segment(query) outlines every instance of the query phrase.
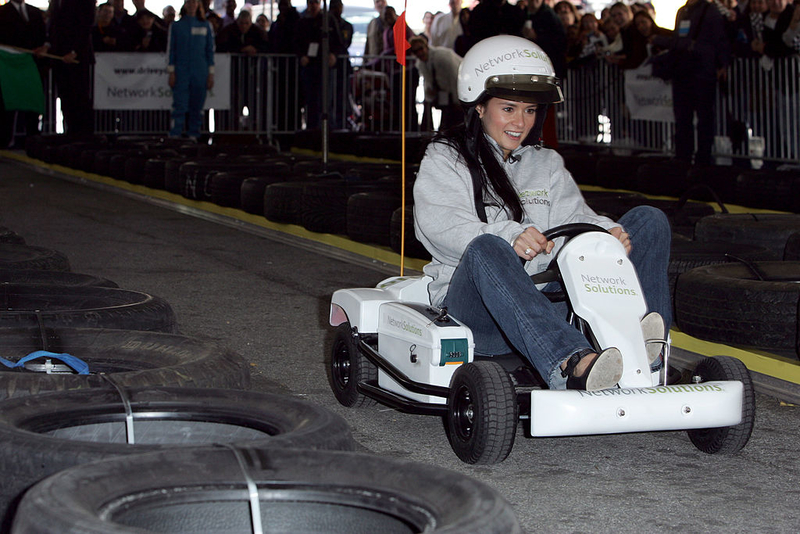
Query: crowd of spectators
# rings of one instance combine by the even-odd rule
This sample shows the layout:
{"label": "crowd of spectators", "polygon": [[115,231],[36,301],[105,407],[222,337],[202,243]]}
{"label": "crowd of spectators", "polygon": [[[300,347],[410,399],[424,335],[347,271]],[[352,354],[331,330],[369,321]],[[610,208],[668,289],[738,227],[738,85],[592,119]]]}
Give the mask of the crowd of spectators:
{"label": "crowd of spectators", "polygon": [[[443,76],[454,76],[452,68],[473,44],[491,35],[506,34],[521,36],[539,44],[549,56],[560,79],[568,79],[570,70],[607,62],[623,69],[638,68],[668,49],[681,34],[681,11],[674,31],[657,26],[654,7],[650,2],[617,2],[604,9],[598,18],[577,2],[565,0],[479,0],[470,10],[462,0],[449,0],[448,11],[424,14],[423,31],[417,35],[406,26],[406,39],[417,41],[415,76],[422,72],[425,79],[426,116],[437,107],[452,117],[454,103],[444,97],[454,82]],[[226,0],[219,14],[209,7],[210,0],[200,0],[200,9],[213,31],[217,51],[252,56],[268,53],[298,57],[296,66],[282,65],[276,75],[281,110],[305,105],[307,127],[316,127],[323,108],[321,98],[321,67],[323,60],[331,69],[330,87],[346,88],[353,69],[346,57],[353,37],[353,26],[342,17],[342,0],[331,0],[327,29],[323,21],[319,0],[307,0],[306,9],[300,12],[287,0],[280,0],[274,22],[262,13],[253,21],[250,5],[239,6],[236,0]],[[48,51],[64,58],[54,71],[63,84],[77,80],[79,70],[93,63],[93,52],[166,52],[170,25],[176,20],[176,9],[168,5],[159,15],[146,8],[144,0],[133,0],[135,12],[127,13],[123,0],[110,0],[97,6],[93,0],[53,0],[49,15],[49,34],[31,30],[22,44],[40,56],[45,47],[69,40],[69,46]],[[765,70],[773,60],[800,53],[800,10],[789,0],[712,0],[708,3],[716,15],[698,20],[722,19],[724,37],[717,46],[729,49],[708,66],[716,79],[718,69],[726,66],[728,55],[760,59]],[[385,0],[374,0],[376,16],[367,24],[364,67],[380,72],[393,71],[395,11]],[[88,129],[78,110],[86,110],[86,99],[75,94],[75,110],[67,103],[73,123]],[[0,28],[0,43],[19,45],[19,32]],[[300,79],[300,103],[285,89],[287,81]],[[345,110],[338,109],[331,118],[338,127],[346,127]],[[48,13],[26,5],[33,19],[48,19]],[[328,58],[322,57],[322,35],[328,34]],[[446,56],[448,66],[438,73],[434,64]],[[25,0],[11,0],[3,8],[23,5]],[[333,107],[340,105],[347,99],[337,94]],[[692,5],[708,0],[688,0],[683,13]],[[278,127],[300,127],[286,121]],[[64,86],[64,92],[69,96],[73,92]],[[423,116],[423,124],[431,122]]]}

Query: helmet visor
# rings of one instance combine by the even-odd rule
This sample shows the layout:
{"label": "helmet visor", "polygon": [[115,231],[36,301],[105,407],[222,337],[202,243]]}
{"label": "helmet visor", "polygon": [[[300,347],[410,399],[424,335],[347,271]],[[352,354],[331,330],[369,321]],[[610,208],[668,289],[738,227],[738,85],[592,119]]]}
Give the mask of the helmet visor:
{"label": "helmet visor", "polygon": [[505,98],[510,100],[542,104],[551,104],[563,102],[563,95],[557,78],[553,76],[524,74],[505,74],[490,76],[485,83],[486,93],[494,97]]}

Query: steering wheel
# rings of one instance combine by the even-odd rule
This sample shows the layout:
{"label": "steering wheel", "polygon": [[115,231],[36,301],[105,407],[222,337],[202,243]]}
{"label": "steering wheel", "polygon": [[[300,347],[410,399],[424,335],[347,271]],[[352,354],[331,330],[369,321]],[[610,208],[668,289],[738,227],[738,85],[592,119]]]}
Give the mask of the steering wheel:
{"label": "steering wheel", "polygon": [[[597,225],[589,223],[571,223],[552,228],[543,232],[544,237],[549,241],[562,237],[569,239],[578,235],[589,232],[599,232],[608,233],[607,230]],[[545,270],[537,274],[531,275],[531,279],[537,284],[543,284],[553,282],[559,282],[561,278],[554,258]],[[553,302],[559,302],[565,300],[565,295],[563,289],[556,291],[543,293]]]}

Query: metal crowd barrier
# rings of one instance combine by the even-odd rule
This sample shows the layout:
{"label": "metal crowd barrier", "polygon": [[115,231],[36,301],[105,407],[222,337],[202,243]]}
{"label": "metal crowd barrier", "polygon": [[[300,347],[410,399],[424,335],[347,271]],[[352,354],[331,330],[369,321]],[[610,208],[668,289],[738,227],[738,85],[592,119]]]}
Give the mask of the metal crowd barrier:
{"label": "metal crowd barrier", "polygon": [[[717,154],[796,162],[800,157],[800,82],[797,57],[778,60],[736,59],[728,71],[727,82],[718,89],[716,110]],[[564,82],[565,102],[557,107],[558,139],[567,144],[576,143],[627,149],[672,153],[674,128],[672,123],[631,119],[624,102],[624,76],[616,66],[599,61],[592,65],[570,70]],[[267,136],[294,132],[307,127],[301,108],[304,97],[301,70],[295,55],[268,54],[255,56],[231,55],[231,106],[229,110],[215,110],[206,114],[205,128],[216,133],[246,133]],[[329,130],[343,129],[370,132],[400,132],[402,67],[390,56],[340,57],[330,73]],[[95,110],[96,133],[154,134],[169,130],[169,110]],[[412,58],[408,58],[406,76],[406,131],[414,132],[421,129],[423,106],[417,89],[420,79]],[[47,105],[42,124],[44,133],[57,133],[56,91],[50,78],[45,83]]]}
{"label": "metal crowd barrier", "polygon": [[[727,81],[718,84],[716,100],[716,126],[715,153],[718,157],[735,156],[795,163],[800,159],[800,82],[799,69],[800,57],[791,57],[777,60],[736,58],[727,71]],[[601,60],[591,65],[569,70],[563,84],[565,92],[565,103],[559,106],[557,123],[559,139],[565,142],[645,150],[670,154],[674,152],[674,123],[630,119],[625,105],[624,77],[620,69]]]}

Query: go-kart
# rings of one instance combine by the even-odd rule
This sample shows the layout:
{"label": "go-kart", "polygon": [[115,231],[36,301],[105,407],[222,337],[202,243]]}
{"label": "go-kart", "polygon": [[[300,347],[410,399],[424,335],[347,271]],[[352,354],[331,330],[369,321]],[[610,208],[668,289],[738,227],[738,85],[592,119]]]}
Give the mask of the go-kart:
{"label": "go-kart", "polygon": [[[550,241],[562,237],[566,240],[547,270],[532,277],[536,284],[557,281],[562,290],[547,295],[553,301],[564,300],[567,305],[567,320],[580,330],[598,353],[606,347],[618,347],[623,357],[624,370],[617,387],[599,391],[549,390],[527,359],[517,354],[489,357],[475,355],[472,331],[445,311],[431,306],[427,289],[431,277],[390,277],[373,288],[339,289],[331,296],[330,324],[336,328],[329,361],[329,382],[338,401],[348,407],[366,406],[378,402],[404,412],[444,416],[448,438],[457,457],[468,463],[495,463],[506,459],[513,446],[518,420],[527,420],[529,437],[563,436],[686,429],[694,446],[707,453],[733,453],[745,446],[752,431],[755,407],[753,387],[749,371],[739,359],[721,356],[701,360],[685,384],[668,380],[670,340],[645,339],[640,322],[647,310],[637,275],[621,243],[602,228],[584,223],[560,226],[543,233]],[[662,369],[652,372],[646,349],[652,343],[661,344]]]}

